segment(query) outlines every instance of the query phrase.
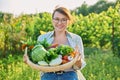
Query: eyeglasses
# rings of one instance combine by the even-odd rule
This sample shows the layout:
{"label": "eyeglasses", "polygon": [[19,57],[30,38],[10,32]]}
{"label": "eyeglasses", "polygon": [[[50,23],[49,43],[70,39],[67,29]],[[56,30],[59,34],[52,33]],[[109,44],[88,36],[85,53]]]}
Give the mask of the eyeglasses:
{"label": "eyeglasses", "polygon": [[53,20],[55,23],[59,23],[59,21],[64,24],[68,22],[66,21],[69,19],[62,18],[64,19],[54,18],[53,19]]}

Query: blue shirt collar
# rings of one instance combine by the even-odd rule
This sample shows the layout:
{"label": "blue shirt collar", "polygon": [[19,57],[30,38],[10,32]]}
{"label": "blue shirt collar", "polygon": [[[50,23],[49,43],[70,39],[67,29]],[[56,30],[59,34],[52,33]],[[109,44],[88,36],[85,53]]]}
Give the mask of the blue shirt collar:
{"label": "blue shirt collar", "polygon": [[[74,48],[76,44],[75,44],[73,40],[75,40],[73,38],[73,34],[70,32],[66,30],[66,33],[68,41],[71,47],[72,46]],[[54,38],[54,31],[51,31],[49,37],[48,38],[48,42],[51,43],[53,42]]]}
{"label": "blue shirt collar", "polygon": [[[68,31],[66,29],[66,33],[67,37],[68,37],[72,38],[72,34]],[[54,31],[51,31],[51,35],[50,33],[49,38],[54,37]]]}

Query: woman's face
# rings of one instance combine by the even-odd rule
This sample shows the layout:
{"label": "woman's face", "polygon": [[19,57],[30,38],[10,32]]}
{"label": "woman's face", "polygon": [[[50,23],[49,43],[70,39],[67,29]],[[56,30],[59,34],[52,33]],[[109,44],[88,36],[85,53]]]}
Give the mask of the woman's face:
{"label": "woman's face", "polygon": [[64,15],[56,11],[54,14],[52,21],[55,31],[65,31],[69,22],[67,21],[69,21],[67,17],[67,16]]}

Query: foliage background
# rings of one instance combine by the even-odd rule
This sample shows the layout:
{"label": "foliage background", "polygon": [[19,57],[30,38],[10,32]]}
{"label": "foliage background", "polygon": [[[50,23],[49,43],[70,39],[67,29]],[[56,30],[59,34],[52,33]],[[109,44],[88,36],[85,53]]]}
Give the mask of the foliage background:
{"label": "foliage background", "polygon": [[[107,5],[108,3],[101,0],[102,1],[100,1],[94,5],[89,7],[84,3],[81,7],[79,7],[72,11],[71,12],[75,19],[74,24],[70,25],[68,28],[69,31],[77,34],[82,37],[85,49],[85,53],[87,65],[82,71],[85,76],[88,80],[120,80],[120,68],[119,70],[120,64],[119,65],[120,59],[120,33],[119,35],[120,29],[120,4],[119,0],[109,6]],[[52,31],[53,27],[51,22],[52,18],[51,19],[51,14],[46,12],[33,14],[27,15],[29,14],[21,14],[20,16],[14,17],[15,16],[9,13],[4,13],[0,12],[0,58],[1,56],[0,65],[0,80],[19,80],[23,77],[23,80],[35,80],[39,79],[39,72],[31,69],[22,62],[22,57],[23,53],[21,49],[22,41],[25,41],[31,37],[34,41],[36,41],[38,36],[41,34],[40,31],[46,31],[44,32]],[[94,10],[95,9],[91,8],[94,7],[98,5],[102,4],[102,7],[101,6]],[[106,6],[104,5],[108,6],[104,11],[100,9]],[[107,4],[103,4],[103,2],[105,3]]]}

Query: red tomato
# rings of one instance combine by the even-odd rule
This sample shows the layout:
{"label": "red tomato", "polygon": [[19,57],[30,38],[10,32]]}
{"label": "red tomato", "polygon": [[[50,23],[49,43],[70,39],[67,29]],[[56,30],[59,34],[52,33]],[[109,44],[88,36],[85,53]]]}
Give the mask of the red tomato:
{"label": "red tomato", "polygon": [[64,64],[70,61],[66,60],[63,59],[62,62],[62,64]]}
{"label": "red tomato", "polygon": [[63,57],[64,60],[68,60],[68,56],[66,55],[64,56]]}

